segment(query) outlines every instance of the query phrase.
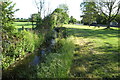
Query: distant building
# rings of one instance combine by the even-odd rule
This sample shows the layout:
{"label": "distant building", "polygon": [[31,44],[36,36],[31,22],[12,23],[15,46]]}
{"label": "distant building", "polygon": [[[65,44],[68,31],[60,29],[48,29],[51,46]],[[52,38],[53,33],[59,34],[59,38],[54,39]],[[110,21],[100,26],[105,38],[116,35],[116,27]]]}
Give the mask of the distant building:
{"label": "distant building", "polygon": [[113,22],[110,23],[111,26],[117,26],[118,24],[118,23],[113,21]]}

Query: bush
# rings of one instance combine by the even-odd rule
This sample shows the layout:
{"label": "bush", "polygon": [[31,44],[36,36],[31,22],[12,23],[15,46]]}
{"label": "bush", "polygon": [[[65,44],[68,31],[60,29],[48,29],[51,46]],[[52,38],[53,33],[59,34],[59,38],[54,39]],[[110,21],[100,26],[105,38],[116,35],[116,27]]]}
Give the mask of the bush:
{"label": "bush", "polygon": [[11,33],[12,32],[7,32],[4,30],[3,29],[2,40],[3,38],[2,43],[3,50],[2,55],[3,58],[2,63],[3,69],[6,69],[13,63],[17,60],[22,59],[20,58],[26,57],[24,56],[28,53],[33,53],[35,49],[37,49],[42,43],[44,39],[42,35],[43,34],[40,34],[38,35],[31,32],[26,31],[16,32],[15,31]]}

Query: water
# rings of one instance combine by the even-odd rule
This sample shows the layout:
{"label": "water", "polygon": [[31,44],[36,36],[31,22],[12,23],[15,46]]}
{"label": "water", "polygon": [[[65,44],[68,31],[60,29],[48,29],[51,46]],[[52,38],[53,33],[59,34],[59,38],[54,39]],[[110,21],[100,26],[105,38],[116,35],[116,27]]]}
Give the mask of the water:
{"label": "water", "polygon": [[40,53],[40,54],[39,56],[39,54],[34,56],[34,58],[30,63],[30,65],[34,66],[40,63],[40,55],[42,56],[45,54],[45,50],[41,50]]}
{"label": "water", "polygon": [[40,53],[42,55],[46,54],[45,53],[45,50],[41,50]]}
{"label": "water", "polygon": [[33,60],[32,61],[31,63],[30,61],[30,65],[35,65],[39,64],[40,60],[40,57],[36,55],[35,55]]}

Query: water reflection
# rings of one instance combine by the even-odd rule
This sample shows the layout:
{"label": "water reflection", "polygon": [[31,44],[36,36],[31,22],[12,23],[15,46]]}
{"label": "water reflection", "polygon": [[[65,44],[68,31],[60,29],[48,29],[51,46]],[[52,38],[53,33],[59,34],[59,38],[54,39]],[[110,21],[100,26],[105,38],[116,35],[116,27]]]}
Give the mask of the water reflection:
{"label": "water reflection", "polygon": [[39,64],[40,60],[40,57],[36,55],[35,54],[33,61],[29,63],[31,64],[29,65],[35,65]]}

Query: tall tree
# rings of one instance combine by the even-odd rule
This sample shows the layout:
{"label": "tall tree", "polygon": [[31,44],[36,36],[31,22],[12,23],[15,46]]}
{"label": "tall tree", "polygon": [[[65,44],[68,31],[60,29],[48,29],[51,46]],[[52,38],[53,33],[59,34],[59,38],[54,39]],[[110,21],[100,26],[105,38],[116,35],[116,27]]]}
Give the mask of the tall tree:
{"label": "tall tree", "polygon": [[57,27],[63,26],[62,25],[62,24],[67,23],[68,23],[69,19],[69,15],[65,12],[64,11],[64,10],[60,8],[56,8],[53,12],[52,14],[54,18],[53,18]]}
{"label": "tall tree", "polygon": [[96,2],[97,8],[100,14],[102,13],[105,17],[107,21],[107,29],[110,28],[110,24],[114,19],[115,21],[115,19],[118,14],[119,12],[120,14],[120,1],[118,0],[103,0]]}
{"label": "tall tree", "polygon": [[45,0],[35,0],[35,3],[38,10],[38,12],[40,15],[40,17],[42,17],[42,13],[44,13],[44,15],[46,10],[44,9],[45,5]]}
{"label": "tall tree", "polygon": [[90,24],[96,21],[96,17],[98,14],[97,9],[96,11],[96,6],[95,2],[84,2],[80,4],[81,10],[83,11],[83,15],[80,17],[84,18],[82,19],[83,23],[89,24],[90,27]]}
{"label": "tall tree", "polygon": [[104,15],[102,14],[98,14],[98,17],[97,15],[96,20],[97,24],[99,24],[106,25],[107,21]]}
{"label": "tall tree", "polygon": [[62,9],[66,12],[68,13],[69,8],[68,8],[67,4],[61,4],[57,7],[61,9]]}

